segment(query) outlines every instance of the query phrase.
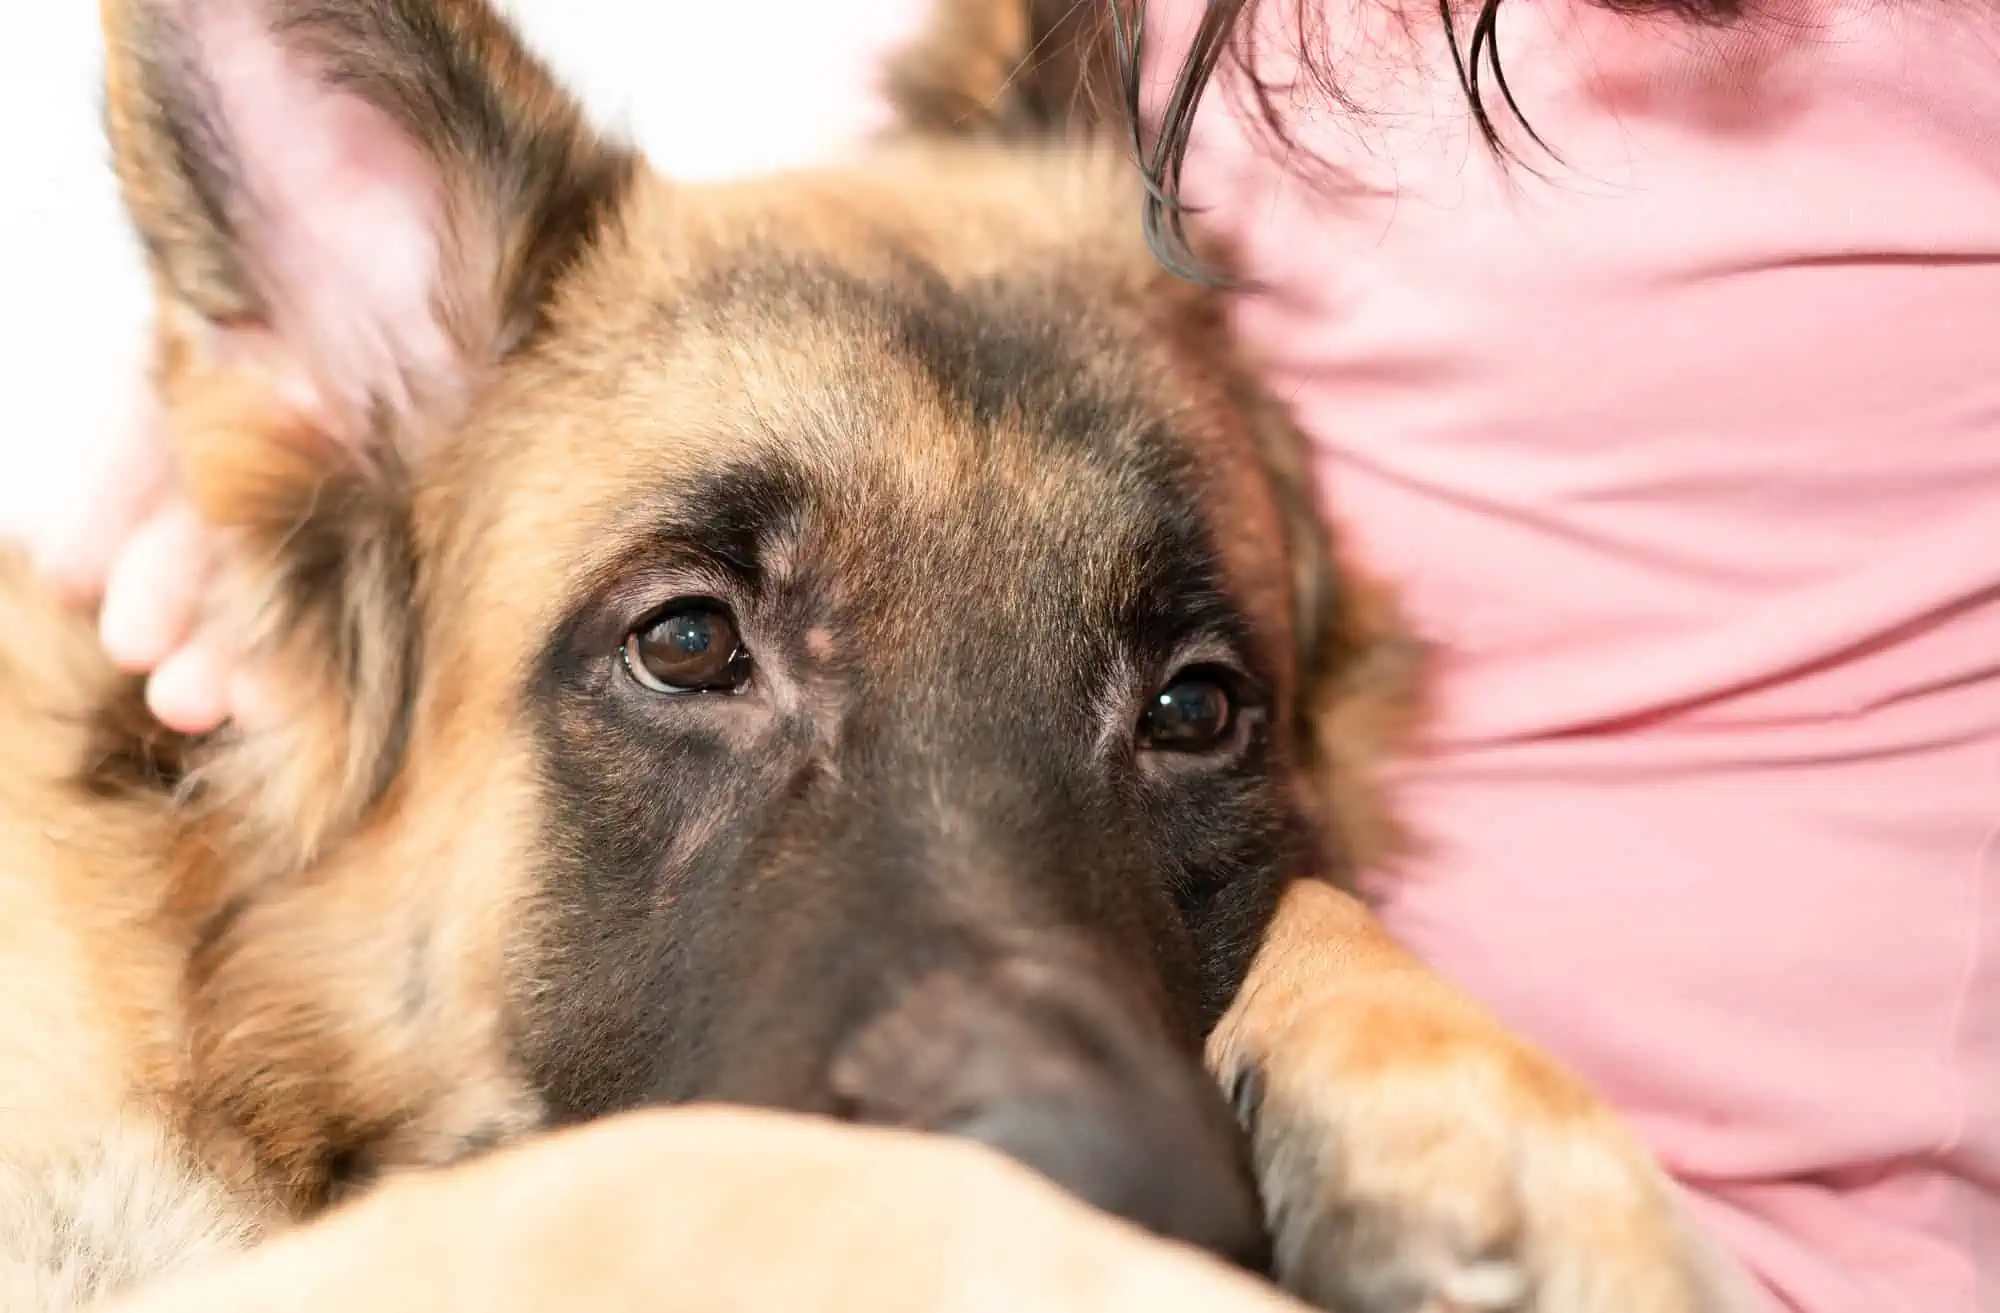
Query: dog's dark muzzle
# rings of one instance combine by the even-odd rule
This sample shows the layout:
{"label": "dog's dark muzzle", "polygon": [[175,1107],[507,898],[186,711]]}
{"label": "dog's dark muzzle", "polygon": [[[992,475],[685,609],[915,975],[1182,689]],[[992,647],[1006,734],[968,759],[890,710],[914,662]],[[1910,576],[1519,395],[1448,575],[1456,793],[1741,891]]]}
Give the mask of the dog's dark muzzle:
{"label": "dog's dark muzzle", "polygon": [[[958,769],[887,770],[888,751],[848,762],[837,784],[823,780],[745,856],[725,902],[704,910],[712,929],[689,947],[706,956],[692,977],[718,1007],[698,1033],[678,1026],[691,1078],[666,1087],[662,1097],[720,1099],[821,1111],[856,1121],[966,1136],[1003,1152],[1099,1207],[1165,1235],[1261,1268],[1268,1248],[1244,1137],[1200,1060],[1198,959],[1160,872],[1149,867],[1141,841],[1085,785],[1038,777],[1030,762],[1008,761],[997,750]],[[945,781],[976,781],[947,797]]]}
{"label": "dog's dark muzzle", "polygon": [[838,1054],[831,1081],[840,1112],[857,1119],[963,1135],[1002,1151],[1094,1205],[1154,1231],[1261,1270],[1268,1260],[1268,1243],[1242,1137],[1216,1088],[1193,1056],[1091,973],[1012,958],[974,979],[961,974],[935,976],[912,985],[904,1001],[867,1027]]}

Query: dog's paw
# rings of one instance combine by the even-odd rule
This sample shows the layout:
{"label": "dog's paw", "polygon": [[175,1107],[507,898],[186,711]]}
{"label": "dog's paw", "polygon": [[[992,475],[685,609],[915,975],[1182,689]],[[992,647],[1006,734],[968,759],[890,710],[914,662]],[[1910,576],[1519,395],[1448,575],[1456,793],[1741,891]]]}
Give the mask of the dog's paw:
{"label": "dog's paw", "polygon": [[1684,1221],[1669,1184],[1648,1153],[1581,1081],[1413,965],[1387,973],[1345,970],[1268,970],[1261,963],[1243,997],[1211,1039],[1210,1059],[1249,1131],[1275,1245],[1276,1275],[1292,1292],[1338,1313],[1718,1313],[1736,1307],[1707,1249]]}

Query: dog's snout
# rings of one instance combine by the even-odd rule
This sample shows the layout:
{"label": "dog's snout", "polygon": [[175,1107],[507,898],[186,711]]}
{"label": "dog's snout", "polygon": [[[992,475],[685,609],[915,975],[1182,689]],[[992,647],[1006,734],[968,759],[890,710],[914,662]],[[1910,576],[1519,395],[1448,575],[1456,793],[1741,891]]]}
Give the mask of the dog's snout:
{"label": "dog's snout", "polygon": [[833,1085],[842,1108],[849,1116],[965,1136],[999,1150],[1092,1204],[1149,1229],[1261,1270],[1268,1262],[1268,1241],[1242,1135],[1189,1045],[1101,980],[1014,962],[983,980],[933,977],[909,989],[904,999],[848,1043],[834,1064]]}
{"label": "dog's snout", "polygon": [[984,1143],[1038,1171],[1091,1204],[1163,1235],[1201,1247],[1260,1271],[1269,1261],[1269,1243],[1250,1179],[1230,1139],[1184,1109],[1153,1107],[1106,1090],[1103,1097],[1036,1094],[999,1100],[946,1130]]}

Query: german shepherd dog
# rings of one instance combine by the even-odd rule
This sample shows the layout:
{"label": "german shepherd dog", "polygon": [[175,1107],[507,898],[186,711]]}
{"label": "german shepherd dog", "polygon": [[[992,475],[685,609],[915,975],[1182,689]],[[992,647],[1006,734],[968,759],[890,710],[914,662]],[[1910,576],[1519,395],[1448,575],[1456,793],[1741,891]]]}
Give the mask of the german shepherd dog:
{"label": "german shepherd dog", "polygon": [[1655,1313],[1719,1307],[1716,1286],[1657,1168],[1581,1085],[1391,946],[1339,882],[1395,840],[1372,774],[1414,725],[1418,664],[1381,593],[1335,562],[1296,433],[1231,345],[1218,298],[1157,268],[1136,224],[1142,183],[1084,86],[1106,39],[1064,6],[961,0],[897,66],[904,127],[842,168],[735,185],[675,187],[597,131],[483,0],[103,0],[114,162],[157,285],[157,388],[189,489],[232,543],[229,625],[254,635],[263,711],[200,741],[165,734],[73,616],[8,558],[0,577],[0,1292],[7,1313],[298,1310],[1284,1308],[1295,1294],[1333,1309]]}

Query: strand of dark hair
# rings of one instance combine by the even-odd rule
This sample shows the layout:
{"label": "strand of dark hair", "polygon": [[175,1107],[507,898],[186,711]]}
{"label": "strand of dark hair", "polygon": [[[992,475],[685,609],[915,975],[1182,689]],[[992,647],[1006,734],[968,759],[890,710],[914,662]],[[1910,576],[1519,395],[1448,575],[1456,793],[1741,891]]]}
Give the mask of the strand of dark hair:
{"label": "strand of dark hair", "polygon": [[[1154,125],[1142,123],[1141,82],[1146,0],[1101,0],[1112,36],[1121,102],[1133,153],[1147,183],[1142,222],[1146,241],[1160,263],[1178,277],[1210,286],[1224,281],[1204,266],[1191,247],[1185,223],[1190,210],[1181,198],[1181,181],[1195,116],[1226,60],[1241,74],[1261,126],[1277,144],[1289,144],[1284,116],[1272,83],[1260,75],[1251,19],[1260,0],[1207,0],[1202,18]],[[1486,147],[1504,161],[1520,162],[1502,130],[1502,120],[1512,120],[1537,148],[1554,160],[1558,154],[1534,129],[1513,94],[1498,51],[1497,26],[1502,0],[1435,0],[1449,51],[1475,127]],[[1294,39],[1299,62],[1319,96],[1346,112],[1364,113],[1322,56],[1314,4],[1301,0]],[[1596,5],[1623,14],[1669,16],[1701,24],[1727,23],[1742,17],[1751,0],[1590,0]],[[1487,94],[1488,78],[1500,104],[1492,105]]]}

